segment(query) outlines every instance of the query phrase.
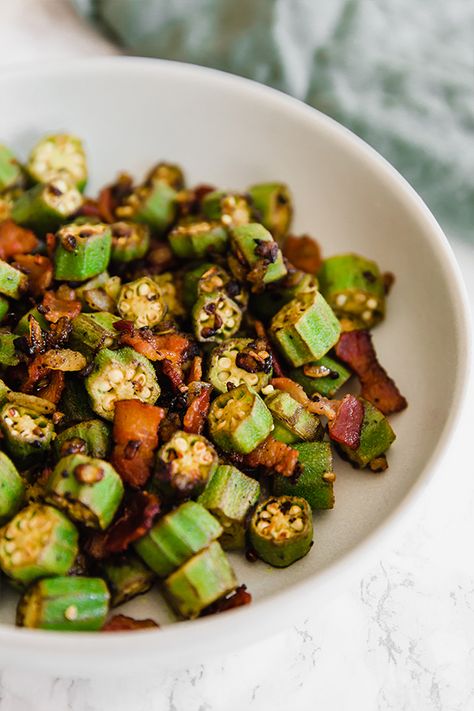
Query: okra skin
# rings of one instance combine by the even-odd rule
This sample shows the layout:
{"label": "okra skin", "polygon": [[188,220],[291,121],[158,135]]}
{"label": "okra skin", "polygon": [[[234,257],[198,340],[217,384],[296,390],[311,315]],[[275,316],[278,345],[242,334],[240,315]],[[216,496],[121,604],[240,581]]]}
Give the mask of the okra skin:
{"label": "okra skin", "polygon": [[11,212],[11,217],[16,223],[44,234],[49,231],[54,231],[69,218],[76,213],[83,203],[83,198],[80,192],[63,178],[59,177],[46,184],[39,184],[20,195],[13,205]]}
{"label": "okra skin", "polygon": [[53,449],[55,454],[58,459],[72,453],[78,453],[85,454],[93,458],[106,459],[111,449],[111,438],[110,429],[102,420],[94,419],[80,422],[62,431],[56,438],[53,443]]}
{"label": "okra skin", "polygon": [[30,177],[35,183],[46,183],[58,176],[63,176],[75,185],[81,192],[87,183],[87,171],[86,158],[82,143],[79,138],[66,134],[56,134],[43,137],[34,147],[31,152],[26,166]]}
{"label": "okra skin", "polygon": [[[245,384],[257,392],[269,385],[273,370],[271,356],[262,344],[250,338],[235,338],[226,340],[214,348],[209,355],[207,373],[207,378],[216,390],[222,393],[227,392],[227,384],[230,383],[234,387]],[[261,370],[250,372],[238,366],[237,361],[245,355],[255,353],[261,365]]]}
{"label": "okra skin", "polygon": [[218,222],[211,222],[186,218],[181,221],[168,235],[168,240],[173,253],[178,257],[182,259],[201,259],[213,254],[223,254],[227,248],[228,238],[227,230]]}
{"label": "okra skin", "polygon": [[127,263],[145,256],[149,248],[150,242],[150,230],[148,225],[122,221],[111,225],[112,239],[111,260],[121,263]]}
{"label": "okra skin", "polygon": [[320,359],[335,345],[339,338],[341,330],[340,325],[332,310],[320,292],[300,294],[282,308],[272,319],[269,331],[272,339],[284,356],[293,366],[297,367]]}
{"label": "okra skin", "polygon": [[200,342],[220,342],[233,336],[240,328],[242,317],[242,311],[238,304],[229,297],[224,292],[216,292],[209,294],[204,294],[198,298],[192,310],[192,320],[195,337]]}
{"label": "okra skin", "polygon": [[75,561],[78,551],[78,533],[74,524],[59,511],[50,506],[34,503],[19,511],[0,532],[0,568],[11,580],[25,586],[37,578],[61,575],[66,575]]}
{"label": "okra skin", "polygon": [[105,583],[102,579],[76,576],[66,577],[61,576],[37,581],[24,593],[18,604],[16,622],[17,626],[30,628],[69,632],[92,631],[100,630],[105,622],[109,609],[110,594]]}
{"label": "okra skin", "polygon": [[181,431],[177,431],[166,444],[161,447],[157,453],[153,483],[159,492],[167,498],[176,499],[197,496],[204,488],[209,478],[216,469],[218,457],[213,445],[203,436],[196,434],[191,434]]}
{"label": "okra skin", "polygon": [[384,454],[395,440],[396,436],[387,418],[375,407],[370,403],[362,398],[357,398],[362,402],[364,409],[364,417],[361,430],[359,447],[355,450],[350,448],[345,445],[338,445],[338,447],[350,461],[359,467],[363,468],[369,466],[371,461]]}
{"label": "okra skin", "polygon": [[27,289],[28,280],[26,275],[19,270],[13,267],[3,260],[0,260],[0,294],[18,300]]}
{"label": "okra skin", "polygon": [[304,498],[293,496],[273,496],[261,503],[257,508],[252,517],[249,528],[249,543],[261,559],[274,567],[287,567],[308,553],[312,544],[313,534],[313,528],[311,510],[308,503]]}
{"label": "okra skin", "polygon": [[117,304],[118,313],[125,319],[132,320],[137,328],[145,326],[152,327],[158,324],[164,317],[167,310],[158,285],[149,277],[144,277],[123,285],[120,292]]}
{"label": "okra skin", "polygon": [[17,338],[17,334],[7,333],[0,333],[0,368],[3,367],[18,365],[19,358],[15,348],[15,341]]}
{"label": "okra skin", "polygon": [[247,190],[252,201],[254,209],[257,213],[260,221],[266,229],[270,231],[276,241],[281,245],[291,225],[293,213],[293,207],[291,195],[287,186],[283,183],[275,182],[269,183],[260,183],[252,186]]}
{"label": "okra skin", "polygon": [[74,520],[91,528],[106,529],[112,521],[123,497],[124,487],[121,478],[110,464],[101,459],[98,459],[81,454],[71,454],[60,459],[45,484],[45,499],[49,502],[65,512]]}
{"label": "okra skin", "polygon": [[159,519],[148,533],[134,544],[135,550],[148,566],[152,570],[161,578],[168,576],[186,562],[195,554],[208,546],[222,534],[223,528],[216,518],[200,504],[193,501],[187,501]]}
{"label": "okra skin", "polygon": [[22,505],[25,497],[25,485],[22,478],[13,463],[4,452],[0,451],[0,525],[4,524],[14,516]]}
{"label": "okra skin", "polygon": [[205,195],[201,203],[202,214],[209,220],[220,220],[227,228],[247,224],[251,221],[252,215],[252,211],[248,200],[245,196],[230,192],[222,191],[213,191]]}
{"label": "okra skin", "polygon": [[[289,376],[302,386],[308,396],[311,397],[315,394],[320,394],[331,399],[337,392],[351,377],[351,373],[339,362],[327,355],[318,360],[301,367],[290,370]],[[308,373],[313,372],[317,377],[305,373],[306,369]]]}
{"label": "okra skin", "polygon": [[227,550],[242,549],[245,543],[245,527],[247,516],[259,498],[260,492],[260,486],[258,482],[232,466],[226,465],[220,465],[216,470],[198,500],[200,504],[210,511],[221,524],[223,531],[219,539],[223,548]]}
{"label": "okra skin", "polygon": [[[256,223],[251,223],[233,228],[230,233],[230,243],[232,251],[237,258],[245,261],[249,270],[255,268],[261,259],[266,261],[261,280],[264,285],[270,284],[283,278],[288,272],[283,260],[282,254],[269,231],[268,232],[263,225]],[[264,247],[267,242],[267,248]]]}
{"label": "okra skin", "polygon": [[148,225],[152,232],[159,236],[165,233],[175,221],[177,213],[177,191],[161,180],[137,188],[126,200],[123,206],[117,207],[116,214],[122,220],[130,220]]}
{"label": "okra skin", "polygon": [[7,146],[0,144],[0,193],[17,185],[22,182],[22,170],[20,165],[13,153]]}
{"label": "okra skin", "polygon": [[246,385],[242,385],[218,396],[212,403],[208,418],[210,436],[214,443],[226,452],[238,452],[244,454],[249,453],[259,445],[271,432],[273,425],[272,415],[264,402],[257,393],[249,389]]}
{"label": "okra skin", "polygon": [[321,440],[324,435],[324,430],[319,418],[315,415],[307,411],[303,405],[297,401],[288,393],[280,390],[276,390],[265,398],[264,402],[271,412],[274,421],[275,427],[272,434],[274,438],[289,444],[303,440],[308,441]]}
{"label": "okra skin", "polygon": [[320,510],[333,509],[335,500],[334,493],[335,475],[333,471],[333,460],[330,442],[304,442],[292,445],[299,453],[298,461],[302,470],[296,481],[278,474],[272,477],[272,493],[277,496],[295,496],[304,498],[313,510]]}
{"label": "okra skin", "polygon": [[206,548],[194,556],[168,577],[163,584],[165,594],[174,610],[186,619],[192,619],[198,616],[204,608],[233,591],[237,585],[235,575],[225,554],[218,542],[214,541]]}
{"label": "okra skin", "polygon": [[70,281],[85,281],[97,275],[106,270],[110,258],[112,241],[112,236],[110,226],[99,223],[90,223],[84,225],[72,224],[62,227],[56,234],[56,248],[54,254],[54,274],[56,279]]}
{"label": "okra skin", "polygon": [[10,309],[10,305],[8,300],[4,296],[0,295],[0,323],[2,323],[6,316],[7,316]]}
{"label": "okra skin", "polygon": [[88,358],[93,357],[100,348],[109,348],[116,343],[118,335],[112,324],[120,318],[108,312],[95,312],[93,313],[81,313],[73,320],[70,341],[71,347],[80,352]]}
{"label": "okra skin", "polygon": [[146,593],[152,586],[156,578],[155,574],[147,567],[137,555],[127,552],[126,554],[108,559],[101,564],[101,572],[107,583],[111,596],[111,607],[115,607],[125,603],[137,596]]}
{"label": "okra skin", "polygon": [[0,409],[0,429],[3,435],[3,445],[15,462],[21,466],[29,466],[42,460],[46,455],[54,435],[54,427],[51,421],[41,413],[24,406],[8,402]]}

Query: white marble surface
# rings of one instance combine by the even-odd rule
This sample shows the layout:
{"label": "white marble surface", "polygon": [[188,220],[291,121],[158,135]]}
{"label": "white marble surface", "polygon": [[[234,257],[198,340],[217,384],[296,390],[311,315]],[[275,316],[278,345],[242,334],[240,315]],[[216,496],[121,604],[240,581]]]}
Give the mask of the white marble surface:
{"label": "white marble surface", "polygon": [[[474,418],[470,409],[466,414],[440,470],[424,500],[409,520],[401,526],[398,536],[388,544],[359,573],[334,592],[333,600],[287,631],[233,655],[211,662],[197,659],[194,667],[164,672],[157,669],[152,678],[103,680],[67,679],[19,671],[0,671],[0,711],[182,711],[229,711],[245,709],[285,711],[290,708],[341,711],[474,711],[474,573],[472,546],[474,539],[474,481],[469,446]],[[10,63],[114,52],[108,43],[96,37],[70,10],[66,0],[0,0],[0,71]],[[474,248],[456,241],[453,245],[470,288],[470,303],[474,305]]]}

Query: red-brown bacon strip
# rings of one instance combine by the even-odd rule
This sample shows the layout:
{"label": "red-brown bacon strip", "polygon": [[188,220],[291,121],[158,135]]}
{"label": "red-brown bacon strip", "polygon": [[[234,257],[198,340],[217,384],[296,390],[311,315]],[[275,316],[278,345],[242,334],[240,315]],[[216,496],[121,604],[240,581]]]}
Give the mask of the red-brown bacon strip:
{"label": "red-brown bacon strip", "polygon": [[263,468],[268,475],[276,472],[286,477],[292,477],[297,471],[299,452],[288,445],[282,442],[275,440],[271,435],[251,452],[243,456],[243,461],[245,465],[251,468]]}
{"label": "red-brown bacon strip", "polygon": [[208,383],[200,382],[194,382],[190,384],[188,395],[188,406],[183,421],[183,428],[185,432],[196,434],[202,434],[210,406],[210,400],[212,388]]}
{"label": "red-brown bacon strip", "polygon": [[79,315],[82,305],[80,301],[73,299],[66,299],[59,296],[52,291],[47,291],[44,295],[41,310],[44,315],[46,320],[55,324],[61,318],[66,317],[72,321]]}
{"label": "red-brown bacon strip", "polygon": [[200,616],[205,616],[220,613],[242,606],[250,604],[252,600],[252,595],[247,591],[245,583],[240,586],[232,593],[228,596],[217,601],[203,610]]}
{"label": "red-brown bacon strip", "polygon": [[15,254],[14,259],[13,266],[17,268],[28,276],[28,291],[35,297],[40,297],[51,285],[53,278],[53,266],[51,260],[47,257],[41,255],[21,254]]}
{"label": "red-brown bacon strip", "polygon": [[154,451],[158,445],[158,431],[160,423],[164,416],[164,412],[162,408],[147,404],[135,399],[117,401],[115,408],[113,431],[113,436],[115,444],[111,459],[112,463],[124,481],[136,488],[143,486],[149,478],[153,461]]}
{"label": "red-brown bacon strip", "polygon": [[33,232],[18,225],[10,219],[3,221],[0,225],[0,258],[6,260],[16,255],[23,254],[28,254],[38,247],[39,241]]}
{"label": "red-brown bacon strip", "polygon": [[362,403],[353,395],[349,394],[344,397],[337,410],[335,418],[328,422],[328,430],[330,438],[334,441],[347,446],[354,450],[359,447],[362,424],[364,417],[364,409]]}
{"label": "red-brown bacon strip", "polygon": [[155,628],[159,628],[159,625],[155,621],[149,618],[139,620],[120,614],[119,614],[112,617],[106,622],[102,628],[101,632],[113,632],[134,631],[142,629]]}
{"label": "red-brown bacon strip", "polygon": [[311,237],[306,234],[301,236],[288,236],[285,241],[283,249],[283,254],[294,267],[310,274],[315,275],[319,270],[322,263],[320,247],[316,241]]}

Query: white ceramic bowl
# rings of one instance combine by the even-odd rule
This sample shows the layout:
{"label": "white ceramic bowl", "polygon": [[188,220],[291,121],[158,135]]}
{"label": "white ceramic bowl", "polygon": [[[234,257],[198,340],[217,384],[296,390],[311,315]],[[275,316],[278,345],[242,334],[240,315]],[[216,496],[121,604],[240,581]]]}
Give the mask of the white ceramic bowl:
{"label": "white ceramic bowl", "polygon": [[[382,475],[358,472],[337,460],[336,509],[315,516],[316,543],[309,556],[286,570],[275,570],[259,563],[236,562],[239,577],[254,594],[254,604],[230,613],[134,634],[61,634],[15,629],[13,599],[4,587],[0,615],[0,662],[46,667],[59,673],[75,674],[132,671],[179,660],[201,660],[207,653],[229,650],[281,628],[306,606],[320,605],[328,594],[337,592],[342,576],[365,567],[367,555],[388,531],[398,524],[413,502],[420,499],[450,438],[463,396],[468,359],[468,324],[465,299],[459,271],[444,235],[423,202],[397,172],[361,140],[317,111],[270,89],[226,74],[185,65],[152,60],[100,59],[18,70],[0,77],[1,114],[0,140],[12,145],[22,157],[42,133],[65,130],[83,136],[89,157],[91,194],[123,168],[140,175],[157,159],[173,160],[183,165],[191,184],[200,181],[241,189],[254,182],[280,178],[292,187],[296,209],[295,231],[308,231],[320,241],[327,255],[351,249],[378,261],[383,269],[394,271],[397,280],[389,299],[388,318],[373,334],[379,357],[410,402],[409,409],[392,419],[398,438],[389,455],[390,469]],[[131,602],[132,615],[152,615],[165,624],[170,617],[156,594]]]}

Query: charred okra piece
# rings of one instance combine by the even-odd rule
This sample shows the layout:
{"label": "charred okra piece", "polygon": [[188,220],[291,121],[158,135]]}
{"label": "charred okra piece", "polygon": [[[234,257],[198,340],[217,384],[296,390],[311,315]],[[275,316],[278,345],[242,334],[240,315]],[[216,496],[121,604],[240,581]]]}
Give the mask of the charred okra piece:
{"label": "charred okra piece", "polygon": [[80,299],[83,305],[84,309],[88,311],[112,313],[116,308],[116,304],[121,288],[121,280],[119,276],[110,276],[106,270],[76,288],[76,298]]}
{"label": "charred okra piece", "polygon": [[272,435],[276,439],[289,444],[300,441],[311,441],[323,439],[324,434],[324,430],[319,418],[315,415],[307,411],[304,406],[292,397],[289,393],[280,390],[276,390],[265,398],[265,403],[272,415],[275,426]]}
{"label": "charred okra piece", "polygon": [[111,522],[122,500],[124,489],[121,478],[108,462],[81,454],[72,454],[60,459],[47,481],[45,485],[45,497],[47,501],[64,511],[74,520],[88,527],[106,529]]}
{"label": "charred okra piece", "polygon": [[249,223],[232,229],[230,242],[232,251],[239,262],[245,264],[248,271],[247,279],[257,286],[270,284],[283,278],[287,273],[287,269],[284,263],[281,251],[270,233],[263,225],[256,223]]}
{"label": "charred okra piece", "polygon": [[112,325],[120,318],[108,312],[96,312],[92,313],[81,313],[73,320],[70,341],[71,347],[81,352],[87,357],[93,356],[101,348],[108,348],[114,345],[117,339],[118,334]]}
{"label": "charred okra piece", "polygon": [[49,331],[49,324],[44,315],[40,313],[36,307],[34,307],[27,312],[18,322],[14,331],[17,336],[22,336],[28,334],[30,329],[30,316],[36,320],[40,327],[42,331]]}
{"label": "charred okra piece", "polygon": [[227,340],[212,350],[210,357],[207,377],[216,390],[223,393],[227,392],[229,382],[233,388],[243,384],[259,392],[269,384],[272,374],[272,355],[267,351],[265,342],[260,339],[235,338]]}
{"label": "charred okra piece", "polygon": [[219,522],[201,504],[191,501],[187,501],[161,518],[146,535],[133,544],[136,551],[149,567],[160,577],[166,577],[200,551],[205,548],[220,536],[223,530]]}
{"label": "charred okra piece", "polygon": [[0,192],[2,192],[17,185],[22,182],[22,168],[12,152],[7,146],[0,144]]}
{"label": "charred okra piece", "polygon": [[166,444],[159,449],[156,460],[154,483],[160,492],[169,497],[182,498],[196,496],[203,490],[208,480],[216,468],[218,459],[217,453],[211,443],[203,436],[196,434],[191,434],[181,431],[177,431]]}
{"label": "charred okra piece", "polygon": [[117,309],[120,315],[125,319],[133,321],[137,328],[145,326],[152,327],[156,325],[162,320],[166,313],[166,306],[162,297],[161,292],[157,284],[149,277],[143,277],[132,282],[123,285],[119,297],[117,304]]}
{"label": "charred okra piece", "polygon": [[90,399],[84,386],[84,382],[83,378],[70,374],[66,379],[65,386],[58,407],[59,411],[63,413],[62,423],[67,424],[92,419],[96,416],[90,405]]}
{"label": "charred okra piece", "polygon": [[218,396],[212,403],[209,414],[208,421],[211,438],[220,448],[227,452],[238,452],[244,454],[251,452],[269,435],[273,427],[272,415],[260,396],[246,385],[242,385]]}
{"label": "charred okra piece", "polygon": [[127,197],[124,204],[116,209],[117,216],[122,220],[129,220],[147,225],[152,231],[159,235],[163,234],[174,222],[177,212],[177,194],[176,190],[164,182],[160,180],[149,184],[138,187]]}
{"label": "charred okra piece", "polygon": [[376,263],[355,254],[345,254],[329,258],[324,261],[319,275],[320,287],[322,293],[339,318],[351,321],[356,328],[372,328],[384,318],[385,312],[385,290],[382,276]]}
{"label": "charred okra piece", "polygon": [[296,270],[288,274],[283,280],[272,288],[268,289],[262,293],[251,296],[250,305],[252,312],[264,321],[270,320],[282,307],[293,299],[299,294],[307,292],[317,292],[318,288],[318,284],[317,279],[313,275]]}
{"label": "charred okra piece", "polygon": [[215,541],[189,560],[164,581],[164,589],[166,596],[174,610],[185,618],[191,619],[197,617],[203,609],[234,590],[237,585],[235,575],[229,562],[219,543]]}
{"label": "charred okra piece", "polygon": [[139,595],[146,593],[152,586],[155,580],[155,574],[142,562],[140,558],[132,553],[126,554],[112,558],[104,562],[101,566],[101,571],[106,581],[111,594],[111,606],[114,607],[121,605]]}
{"label": "charred okra piece", "polygon": [[111,260],[123,263],[127,263],[136,259],[140,259],[145,256],[150,244],[150,232],[149,227],[145,224],[138,224],[124,221],[115,223],[111,225],[112,239]]}
{"label": "charred okra piece", "polygon": [[55,278],[60,280],[77,281],[84,281],[103,272],[107,267],[110,258],[112,237],[110,227],[100,223],[95,224],[91,223],[83,225],[73,224],[67,225],[59,230],[56,235],[57,242],[54,257]]}
{"label": "charred okra piece", "polygon": [[249,540],[252,547],[262,560],[275,567],[287,567],[308,553],[312,544],[313,534],[313,528],[311,510],[307,502],[304,498],[293,496],[279,496],[269,498],[258,506],[251,520],[249,531]]}
{"label": "charred okra piece", "polygon": [[53,507],[40,504],[31,504],[19,512],[0,532],[0,568],[13,581],[25,585],[40,577],[66,575],[73,564],[78,552],[78,533],[75,525],[59,511]]}
{"label": "charred okra piece", "polygon": [[65,133],[43,137],[32,150],[27,165],[27,171],[34,182],[41,183],[47,183],[59,176],[62,176],[82,191],[87,181],[87,169],[85,153],[80,139]]}
{"label": "charred okra piece", "polygon": [[43,414],[27,406],[16,403],[8,402],[0,409],[0,426],[3,436],[3,445],[14,461],[23,466],[27,466],[37,462],[44,458],[49,448],[54,435],[54,427],[52,421]]}
{"label": "charred okra piece", "polygon": [[92,371],[85,379],[85,385],[90,397],[92,407],[95,412],[106,419],[113,420],[116,400],[136,399],[149,404],[154,404],[160,395],[160,389],[153,366],[148,359],[131,348],[125,347],[114,351],[104,348],[100,350],[95,359]]}
{"label": "charred okra piece", "polygon": [[9,312],[10,306],[9,301],[4,296],[0,295],[0,322],[1,324]]}
{"label": "charred okra piece", "polygon": [[0,367],[13,366],[18,364],[19,358],[15,348],[15,340],[19,337],[15,334],[9,333],[0,333]]}
{"label": "charred okra piece", "polygon": [[299,368],[294,369],[290,371],[290,377],[302,386],[308,396],[311,397],[315,394],[320,394],[329,398],[333,397],[336,393],[351,377],[351,373],[339,362],[327,355],[313,363],[309,363]]}
{"label": "charred okra piece", "polygon": [[71,577],[57,577],[37,581],[27,589],[18,603],[16,621],[17,626],[29,628],[71,632],[100,630],[105,622],[109,607],[110,594],[104,581],[99,578],[73,576]]}
{"label": "charred okra piece", "polygon": [[237,332],[240,326],[242,317],[242,311],[238,304],[222,292],[216,292],[212,294],[203,294],[196,302],[192,310],[192,319],[194,331],[197,340],[201,342],[219,342],[231,337]]}
{"label": "charred okra piece", "polygon": [[340,331],[340,325],[332,310],[320,292],[300,294],[282,308],[272,319],[270,329],[270,335],[288,361],[296,367],[319,359],[327,353],[339,339]]}
{"label": "charred okra piece", "polygon": [[377,470],[377,460],[384,457],[384,454],[392,444],[396,437],[387,418],[376,408],[366,400],[359,398],[363,405],[364,409],[364,417],[361,430],[359,447],[355,450],[351,449],[345,445],[337,445],[347,458],[357,466],[362,468],[367,467]]}
{"label": "charred okra piece", "polygon": [[334,508],[334,482],[336,477],[333,470],[333,460],[330,442],[306,442],[292,445],[299,453],[298,461],[302,470],[295,482],[290,478],[279,475],[272,477],[273,494],[277,496],[285,495],[302,497],[306,500],[313,510],[322,510]]}
{"label": "charred okra piece", "polygon": [[63,177],[58,177],[45,184],[40,184],[23,193],[15,202],[12,208],[11,217],[17,223],[43,233],[55,230],[76,212],[81,207],[83,200],[82,194]]}
{"label": "charred okra piece", "polygon": [[0,260],[0,293],[8,297],[18,300],[27,289],[28,281],[27,277],[24,273],[10,265],[5,260]]}
{"label": "charred okra piece", "polygon": [[92,419],[91,420],[83,421],[64,430],[54,439],[53,448],[57,458],[59,458],[78,453],[101,459],[106,458],[110,450],[111,437],[109,428],[102,420]]}
{"label": "charred okra piece", "polygon": [[207,262],[187,271],[184,276],[183,285],[183,298],[185,304],[190,310],[199,297],[219,292],[223,292],[234,301],[242,308],[247,307],[248,295],[241,283],[231,277],[227,271],[218,265]]}
{"label": "charred okra piece", "polygon": [[163,303],[165,304],[168,314],[174,317],[182,317],[187,314],[182,301],[181,284],[177,274],[169,272],[165,272],[158,275],[154,275],[151,277],[159,289]]}
{"label": "charred okra piece", "polygon": [[288,187],[283,183],[274,182],[276,183],[262,183],[251,186],[248,190],[254,209],[257,211],[259,220],[267,230],[271,232],[275,240],[281,245],[289,229],[291,223],[293,212],[293,208],[291,196]]}
{"label": "charred okra piece", "polygon": [[207,219],[214,220],[220,220],[224,226],[228,228],[250,223],[252,216],[252,212],[248,201],[245,196],[230,192],[220,191],[214,191],[206,194],[201,203],[202,212]]}
{"label": "charred okra piece", "polygon": [[165,162],[161,162],[151,168],[145,179],[145,185],[153,185],[157,183],[163,183],[177,191],[179,191],[183,189],[185,185],[185,178],[182,170],[178,165]]}
{"label": "charred okra piece", "polygon": [[219,222],[211,222],[200,220],[185,218],[169,233],[168,238],[171,249],[176,256],[185,259],[198,259],[203,258],[210,254],[223,254],[227,248],[228,234],[225,228]]}
{"label": "charred okra piece", "polygon": [[197,501],[212,513],[224,528],[219,540],[224,549],[232,550],[244,547],[245,539],[245,528],[247,516],[259,498],[260,492],[260,485],[256,480],[245,475],[233,466],[221,465],[217,469],[208,483],[204,491]]}
{"label": "charred okra piece", "polygon": [[0,525],[4,524],[14,516],[23,503],[25,492],[25,485],[13,462],[4,453],[0,451]]}

